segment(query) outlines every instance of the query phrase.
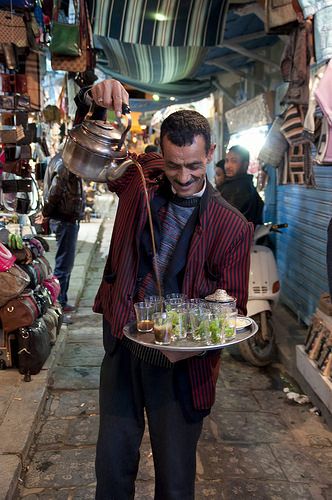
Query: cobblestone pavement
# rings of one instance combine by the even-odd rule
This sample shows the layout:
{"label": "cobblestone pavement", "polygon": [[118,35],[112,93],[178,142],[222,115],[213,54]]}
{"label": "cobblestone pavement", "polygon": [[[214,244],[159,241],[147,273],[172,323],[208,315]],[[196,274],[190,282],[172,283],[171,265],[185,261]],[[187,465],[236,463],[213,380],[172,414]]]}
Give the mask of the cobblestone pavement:
{"label": "cobblestone pavement", "polygon": [[[292,500],[319,499],[332,500],[332,434],[324,424],[322,418],[312,412],[310,404],[300,405],[288,400],[283,390],[284,386],[291,387],[292,381],[287,378],[282,366],[276,365],[268,369],[258,369],[236,359],[224,351],[215,405],[210,416],[206,418],[197,453],[197,477],[196,500],[207,498],[214,500],[251,499]],[[28,500],[90,500],[94,498],[94,459],[98,425],[98,390],[99,368],[103,354],[101,331],[101,316],[91,313],[91,305],[100,281],[108,248],[113,218],[105,222],[103,237],[92,262],[78,312],[68,330],[65,350],[55,370],[46,407],[35,434],[35,438],[16,498]],[[141,462],[137,481],[136,500],[153,500],[153,462],[147,432],[141,447]]]}

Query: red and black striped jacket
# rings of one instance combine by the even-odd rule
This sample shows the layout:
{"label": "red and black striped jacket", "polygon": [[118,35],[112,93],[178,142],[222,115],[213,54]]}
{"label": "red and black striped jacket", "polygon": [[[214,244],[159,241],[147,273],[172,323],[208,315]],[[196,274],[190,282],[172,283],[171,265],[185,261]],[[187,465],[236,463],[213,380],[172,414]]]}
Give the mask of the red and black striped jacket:
{"label": "red and black striped jacket", "polygon": [[[182,292],[186,293],[188,297],[204,297],[219,288],[225,289],[230,295],[237,298],[237,306],[240,312],[245,313],[248,294],[248,284],[250,257],[250,248],[252,237],[252,225],[235,209],[229,205],[211,185],[207,182],[207,192],[203,195],[199,217],[189,247],[183,282]],[[109,189],[119,195],[119,203],[113,231],[109,254],[105,268],[103,280],[98,291],[93,308],[95,312],[102,313],[111,327],[112,335],[122,339],[124,326],[133,314],[133,298],[138,271],[140,238],[147,220],[146,202],[142,180],[136,167],[132,164],[122,177],[109,183]],[[198,409],[206,409],[212,406],[215,396],[215,389],[220,363],[220,351],[209,351],[205,357],[194,357],[187,360],[192,389],[194,406]],[[137,157],[143,168],[150,201],[158,190],[164,160],[155,152]]]}

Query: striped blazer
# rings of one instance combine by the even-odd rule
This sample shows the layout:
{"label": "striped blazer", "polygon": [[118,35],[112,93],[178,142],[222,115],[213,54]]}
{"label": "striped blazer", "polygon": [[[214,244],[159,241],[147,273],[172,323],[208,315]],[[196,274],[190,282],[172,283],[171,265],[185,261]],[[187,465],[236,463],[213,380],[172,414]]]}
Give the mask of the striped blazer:
{"label": "striped blazer", "polygon": [[[252,225],[235,209],[229,205],[207,181],[207,188],[202,198],[198,220],[189,247],[183,281],[182,292],[191,297],[204,297],[219,288],[225,289],[231,295],[237,298],[237,306],[240,312],[245,313],[248,294],[248,284],[250,257],[250,246],[252,238]],[[129,167],[122,177],[109,183],[109,189],[120,197],[108,256],[102,281],[96,297],[93,310],[102,314],[111,327],[112,335],[122,339],[124,326],[133,316],[133,298],[138,270],[140,238],[147,220],[146,202],[142,180],[135,165]],[[205,356],[189,358],[187,362],[192,389],[194,407],[198,409],[206,409],[212,406],[215,396],[215,390],[220,364],[220,350],[209,351]],[[141,154],[138,159],[143,168],[150,201],[158,189],[164,161],[158,153]]]}

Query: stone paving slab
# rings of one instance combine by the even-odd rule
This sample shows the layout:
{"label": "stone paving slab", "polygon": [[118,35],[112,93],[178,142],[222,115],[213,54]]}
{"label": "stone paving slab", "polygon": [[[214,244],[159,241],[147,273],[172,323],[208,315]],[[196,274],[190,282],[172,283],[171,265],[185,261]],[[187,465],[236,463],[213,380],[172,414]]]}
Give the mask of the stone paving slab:
{"label": "stone paving slab", "polygon": [[78,343],[69,343],[65,352],[61,360],[63,366],[100,366],[104,355],[104,349],[101,342],[96,345],[85,344],[84,346]]}
{"label": "stone paving slab", "polygon": [[[95,496],[95,486],[83,488],[63,488],[55,489],[39,488],[35,488],[27,490],[23,489],[22,491],[24,495],[24,500],[89,500],[94,500]],[[32,490],[34,493],[27,494],[25,493]]]}
{"label": "stone paving slab", "polygon": [[275,457],[287,478],[291,482],[297,481],[301,482],[321,482],[332,485],[332,448],[318,448],[302,447],[295,444],[280,443],[278,444],[272,444],[271,448]]}
{"label": "stone paving slab", "polygon": [[76,325],[78,320],[83,321],[89,318],[91,320],[92,316],[94,319],[94,321],[98,321],[98,317],[100,322],[102,321],[102,317],[101,314],[94,313],[91,308],[92,307],[81,307],[80,305],[79,310],[75,312],[75,319]]}
{"label": "stone paving slab", "polygon": [[88,485],[95,482],[94,468],[95,454],[95,446],[82,449],[58,450],[54,450],[38,452],[34,455],[25,478],[25,484],[26,488],[49,488],[70,487],[77,486],[81,488],[84,484]]}
{"label": "stone paving slab", "polygon": [[54,418],[49,418],[43,425],[36,442],[38,446],[56,449],[62,446],[78,447],[82,446],[95,445],[97,440],[99,423],[99,416],[95,415],[88,416],[77,418],[64,418],[60,419]]}
{"label": "stone paving slab", "polygon": [[93,389],[97,389],[99,386],[100,367],[87,367],[83,366],[69,367],[59,367],[59,366],[54,369],[52,376],[52,380],[49,385],[52,389],[59,390],[74,389],[72,390]]}
{"label": "stone paving slab", "polygon": [[100,390],[97,389],[93,390],[68,391],[51,394],[48,409],[49,415],[57,417],[63,417],[67,416],[72,417],[84,415],[96,414],[99,413],[98,396]]}
{"label": "stone paving slab", "polygon": [[[201,482],[197,481],[195,491],[195,498],[199,500],[207,498],[210,500],[221,500],[222,496],[222,492],[224,483],[221,479],[216,479],[206,482]],[[153,496],[151,499],[152,500]]]}
{"label": "stone paving slab", "polygon": [[261,410],[272,412],[287,412],[291,407],[295,406],[299,411],[299,405],[287,399],[286,395],[283,391],[270,389],[268,390],[253,390],[252,393],[253,397],[256,399]]}
{"label": "stone paving slab", "polygon": [[236,498],[243,500],[280,500],[310,500],[327,499],[326,494],[326,486],[316,486],[304,484],[284,482],[241,480],[238,479],[234,480],[225,480],[220,491],[221,496],[217,496],[216,500],[222,499],[229,500]]}
{"label": "stone paving slab", "polygon": [[259,411],[260,407],[258,403],[251,392],[238,390],[236,393],[236,397],[234,397],[234,392],[219,386],[219,390],[217,392],[218,401],[218,405],[222,411]]}
{"label": "stone paving slab", "polygon": [[264,389],[271,389],[271,379],[263,370],[258,372],[257,368],[244,364],[239,362],[230,362],[228,359],[227,366],[227,371],[223,371],[222,366],[218,383],[220,383],[228,389],[236,391],[241,390]]}
{"label": "stone paving slab", "polygon": [[[285,424],[281,422],[279,417],[273,414],[243,411],[239,412],[231,412],[219,411],[216,407],[211,414],[211,419],[218,422],[219,432],[219,439],[229,442],[255,443],[275,443],[281,440],[288,440],[292,439]],[[205,434],[202,435],[204,439]]]}
{"label": "stone paving slab", "polygon": [[46,387],[46,383],[44,379],[44,375],[42,373],[32,379],[30,383],[21,382],[15,398],[13,398],[0,427],[0,435],[1,453],[12,453],[20,456],[24,456],[31,444],[32,439],[31,430],[37,421],[47,394]]}
{"label": "stone paving slab", "polygon": [[90,327],[89,331],[85,331],[84,328],[80,328],[80,330],[74,332],[70,331],[68,335],[68,343],[81,343],[85,345],[99,347],[97,346],[101,346],[103,341],[101,328],[96,326],[97,327]]}
{"label": "stone paving slab", "polygon": [[19,478],[22,470],[20,457],[15,455],[5,454],[0,454],[0,460],[1,482],[2,487],[0,491],[0,496],[1,500],[10,500],[14,499],[14,492]]}
{"label": "stone paving slab", "polygon": [[[270,446],[266,444],[259,445],[255,444],[243,445],[245,444],[226,444],[220,445],[220,443],[212,440],[204,440],[198,447],[198,456],[200,464],[198,468],[198,479],[207,481],[219,478],[235,478],[268,480],[285,480],[286,476],[271,450]],[[203,464],[208,465],[203,468]]]}

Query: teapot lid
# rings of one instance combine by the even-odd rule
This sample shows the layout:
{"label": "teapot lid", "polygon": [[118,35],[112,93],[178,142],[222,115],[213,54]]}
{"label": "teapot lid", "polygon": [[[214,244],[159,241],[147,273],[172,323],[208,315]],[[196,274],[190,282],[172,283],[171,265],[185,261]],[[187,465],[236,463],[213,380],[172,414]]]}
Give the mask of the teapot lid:
{"label": "teapot lid", "polygon": [[86,120],[81,124],[87,134],[91,134],[96,135],[99,139],[109,143],[110,145],[116,144],[121,140],[122,133],[109,122],[102,120]]}

